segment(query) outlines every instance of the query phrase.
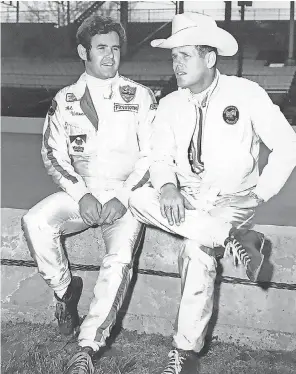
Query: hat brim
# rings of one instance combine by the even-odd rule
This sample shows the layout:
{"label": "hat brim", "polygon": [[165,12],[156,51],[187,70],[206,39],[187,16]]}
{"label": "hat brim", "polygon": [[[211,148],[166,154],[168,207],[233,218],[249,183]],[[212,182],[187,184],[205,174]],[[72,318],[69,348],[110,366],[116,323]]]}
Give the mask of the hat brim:
{"label": "hat brim", "polygon": [[166,39],[156,39],[151,41],[151,46],[154,47],[169,49],[189,45],[206,45],[211,46],[217,48],[217,53],[222,56],[232,56],[236,54],[238,50],[238,45],[236,39],[229,33],[223,29],[218,27],[205,33],[201,35],[199,27],[189,27],[191,28],[184,29],[177,32]]}

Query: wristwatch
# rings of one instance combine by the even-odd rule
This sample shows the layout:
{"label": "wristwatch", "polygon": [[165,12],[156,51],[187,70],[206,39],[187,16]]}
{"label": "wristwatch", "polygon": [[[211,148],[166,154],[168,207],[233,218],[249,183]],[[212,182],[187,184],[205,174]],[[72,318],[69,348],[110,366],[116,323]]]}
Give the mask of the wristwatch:
{"label": "wristwatch", "polygon": [[263,202],[264,204],[264,199],[263,199],[256,194],[255,192],[251,191],[248,195],[254,199],[255,199],[258,205],[262,204]]}

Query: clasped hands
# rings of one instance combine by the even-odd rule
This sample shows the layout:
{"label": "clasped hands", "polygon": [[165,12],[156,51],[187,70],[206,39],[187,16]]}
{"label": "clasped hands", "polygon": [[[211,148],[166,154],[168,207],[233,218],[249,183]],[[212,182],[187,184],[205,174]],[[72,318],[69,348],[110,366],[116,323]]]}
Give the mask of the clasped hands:
{"label": "clasped hands", "polygon": [[127,209],[117,198],[113,198],[107,202],[103,206],[92,194],[88,193],[82,197],[79,202],[79,208],[80,214],[84,222],[89,226],[99,225],[106,224],[111,224],[115,221],[120,218],[126,213]]}
{"label": "clasped hands", "polygon": [[[161,189],[160,200],[160,208],[162,216],[167,219],[168,222],[171,226],[175,224],[178,226],[185,221],[185,210],[195,210],[196,208],[190,203],[186,197],[182,195],[178,188],[173,183],[167,183]],[[234,208],[229,221],[234,223],[237,220],[242,220],[250,216],[254,208],[258,206],[256,199],[251,196],[224,195],[220,197],[213,203],[214,208],[209,211],[210,216],[216,216],[220,215],[222,209],[232,207]]]}

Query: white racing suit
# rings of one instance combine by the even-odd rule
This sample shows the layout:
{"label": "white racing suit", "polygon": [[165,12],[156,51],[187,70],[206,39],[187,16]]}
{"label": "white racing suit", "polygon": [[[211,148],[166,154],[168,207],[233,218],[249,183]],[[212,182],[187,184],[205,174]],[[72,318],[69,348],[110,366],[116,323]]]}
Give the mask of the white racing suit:
{"label": "white racing suit", "polygon": [[[154,122],[154,133],[152,137],[152,163],[150,169],[151,184],[154,188],[146,186],[134,191],[130,199],[130,210],[142,222],[156,226],[166,231],[184,237],[184,248],[180,251],[179,261],[182,289],[182,295],[177,320],[177,328],[174,338],[174,344],[177,348],[199,352],[203,346],[208,324],[212,314],[215,278],[216,274],[215,247],[223,245],[231,227],[251,228],[254,211],[240,220],[240,209],[230,207],[215,209],[214,203],[221,196],[229,194],[236,195],[246,195],[252,190],[266,201],[276,194],[283,186],[296,164],[296,135],[277,106],[273,104],[265,91],[255,83],[242,78],[220,75],[218,71],[216,79],[200,104],[195,101],[195,97],[186,89],[181,89],[166,96],[160,102]],[[161,214],[159,200],[161,186],[171,183],[179,187],[182,193],[196,209],[185,211],[185,222],[171,227]],[[258,166],[260,137],[271,151],[268,163],[259,178]],[[195,149],[191,149],[192,139],[195,144]]]}
{"label": "white racing suit", "polygon": [[[23,218],[23,228],[31,254],[37,263],[40,274],[54,291],[60,291],[69,285],[71,278],[67,259],[60,241],[61,235],[78,232],[88,228],[80,216],[78,202],[87,193],[93,194],[103,205],[115,196],[127,207],[130,192],[146,182],[148,178],[151,127],[155,112],[156,104],[153,93],[147,88],[124,77],[118,75],[103,85],[93,88],[90,83],[95,81],[84,72],[76,83],[59,91],[54,100],[45,120],[42,149],[42,156],[48,172],[63,191],[58,192],[46,198],[31,209]],[[95,351],[104,346],[111,329],[115,322],[117,312],[121,305],[132,275],[133,258],[140,242],[144,227],[131,214],[128,210],[124,216],[110,225],[102,225],[101,228],[106,247],[106,254],[103,259],[89,312],[80,328],[79,345],[92,347]]]}

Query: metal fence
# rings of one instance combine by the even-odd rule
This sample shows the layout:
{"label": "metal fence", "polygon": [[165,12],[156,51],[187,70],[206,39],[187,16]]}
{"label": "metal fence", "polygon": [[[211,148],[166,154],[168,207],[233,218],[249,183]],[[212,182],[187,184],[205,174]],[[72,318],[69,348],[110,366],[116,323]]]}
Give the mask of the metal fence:
{"label": "metal fence", "polygon": [[[19,12],[18,21],[24,23],[53,23],[59,26],[62,26],[66,24],[66,19],[65,12],[60,9],[40,9],[37,5],[29,10],[20,10]],[[129,9],[129,22],[167,22],[171,20],[175,13],[175,7],[164,9]],[[245,12],[245,20],[289,20],[290,16],[290,10],[281,8],[277,9],[255,9],[246,7]],[[17,20],[16,8],[11,6],[5,6],[1,4],[1,23],[15,23]],[[106,16],[110,16],[115,19],[119,20],[120,16],[119,11],[119,5],[113,2],[113,6],[106,8],[103,6],[97,11],[98,13]],[[225,14],[223,9],[200,9],[198,12],[212,16],[217,20],[224,20]],[[72,2],[71,7],[70,22],[73,22],[74,20],[84,9],[80,10],[80,3],[84,3],[86,2]],[[239,9],[233,8],[232,11],[232,20],[239,20],[241,17]],[[196,8],[191,10],[189,6],[185,11],[192,11],[197,12]],[[81,4],[81,8],[86,6]]]}

